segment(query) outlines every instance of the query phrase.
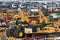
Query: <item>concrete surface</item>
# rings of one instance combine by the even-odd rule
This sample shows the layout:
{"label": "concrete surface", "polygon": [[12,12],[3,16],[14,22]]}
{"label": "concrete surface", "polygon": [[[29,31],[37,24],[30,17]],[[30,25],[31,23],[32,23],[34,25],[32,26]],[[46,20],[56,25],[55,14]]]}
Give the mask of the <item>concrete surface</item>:
{"label": "concrete surface", "polygon": [[[8,40],[7,35],[6,37],[6,32],[3,32],[2,36],[1,34],[0,36],[0,40]],[[46,38],[48,39],[59,40],[60,40],[60,36],[58,37],[54,37]],[[24,40],[25,38],[24,39],[20,38],[15,38],[10,40]],[[38,40],[45,40],[47,39],[45,38],[43,38],[41,39]],[[38,39],[35,39],[33,36],[33,40],[36,40]],[[28,40],[32,40],[31,38]],[[27,39],[30,37],[26,38]],[[51,35],[50,34],[50,36],[51,36]]]}

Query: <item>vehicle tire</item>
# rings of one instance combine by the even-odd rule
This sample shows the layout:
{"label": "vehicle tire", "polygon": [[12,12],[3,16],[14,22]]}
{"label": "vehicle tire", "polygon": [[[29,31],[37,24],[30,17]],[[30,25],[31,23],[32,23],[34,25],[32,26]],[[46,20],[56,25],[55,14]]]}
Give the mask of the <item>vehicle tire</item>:
{"label": "vehicle tire", "polygon": [[6,34],[8,38],[9,37],[12,36],[11,29],[7,29],[9,30],[6,30]]}
{"label": "vehicle tire", "polygon": [[25,35],[24,31],[23,31],[19,29],[18,29],[14,31],[14,37],[19,38],[23,38]]}

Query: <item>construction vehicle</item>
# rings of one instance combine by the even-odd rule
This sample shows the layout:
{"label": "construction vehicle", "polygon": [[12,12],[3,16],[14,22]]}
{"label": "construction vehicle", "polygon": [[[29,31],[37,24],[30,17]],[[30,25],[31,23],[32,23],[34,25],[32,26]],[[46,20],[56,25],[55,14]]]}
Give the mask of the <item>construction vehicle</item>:
{"label": "construction vehicle", "polygon": [[[33,18],[31,22],[39,22],[37,24],[37,26],[30,23],[29,22],[30,19],[29,18],[25,16],[24,12],[20,10],[20,12],[16,15],[13,16],[13,18],[16,18],[16,26],[15,26],[11,28],[7,29],[6,34],[9,38],[11,36],[12,38],[12,36],[17,38],[21,38],[25,36],[27,34],[48,34],[57,32],[55,26],[54,28],[54,24],[56,25],[58,24],[55,24],[55,22],[49,22],[49,18],[48,18],[45,16],[44,15],[42,11],[40,10],[35,10],[38,11],[39,15],[38,13],[38,16],[34,16],[33,14],[33,16],[29,16],[29,17],[33,17],[34,19]],[[36,20],[36,18],[39,20],[39,21]],[[41,28],[42,26],[42,30]]]}
{"label": "construction vehicle", "polygon": [[21,18],[22,21],[27,21],[28,23],[28,19],[25,15],[23,11],[20,11],[19,13],[13,16],[13,18],[17,18],[15,19]]}
{"label": "construction vehicle", "polygon": [[2,32],[6,29],[7,25],[5,21],[4,23],[4,14],[2,13],[0,13],[0,32]]}
{"label": "construction vehicle", "polygon": [[10,27],[11,26],[8,26],[10,21],[12,20],[12,15],[13,17],[16,13],[16,10],[9,9],[5,8],[2,8],[0,14],[0,32],[2,32],[6,30],[6,29]]}
{"label": "construction vehicle", "polygon": [[2,10],[2,12],[0,12],[0,30],[1,32],[6,30],[6,28],[10,27],[8,25],[10,20],[11,22],[12,19],[13,14],[14,16],[13,9],[12,11],[10,10],[6,11],[8,10],[4,11],[6,10]]}

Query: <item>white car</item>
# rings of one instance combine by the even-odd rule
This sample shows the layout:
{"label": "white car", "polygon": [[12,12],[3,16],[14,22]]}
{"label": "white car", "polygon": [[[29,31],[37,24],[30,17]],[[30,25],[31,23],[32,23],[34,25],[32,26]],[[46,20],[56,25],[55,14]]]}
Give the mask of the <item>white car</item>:
{"label": "white car", "polygon": [[5,26],[7,24],[4,22],[0,22],[0,26]]}
{"label": "white car", "polygon": [[12,8],[17,8],[17,5],[16,4],[12,4]]}
{"label": "white car", "polygon": [[53,13],[49,15],[52,16],[54,18],[59,18],[60,16],[60,15],[57,15],[57,13]]}

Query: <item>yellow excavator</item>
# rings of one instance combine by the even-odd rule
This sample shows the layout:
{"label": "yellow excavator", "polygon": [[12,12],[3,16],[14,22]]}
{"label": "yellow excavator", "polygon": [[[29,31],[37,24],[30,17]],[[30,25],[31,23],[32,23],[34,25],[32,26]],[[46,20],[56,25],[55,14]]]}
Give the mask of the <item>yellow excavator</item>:
{"label": "yellow excavator", "polygon": [[[38,18],[39,21],[36,22],[40,22],[34,26],[38,25],[37,27],[37,30],[38,30],[37,32],[33,32],[33,33],[43,33],[46,32],[46,33],[52,33],[55,32],[55,28],[51,25],[54,24],[54,22],[49,22],[50,19],[44,15],[43,13],[39,8],[37,12],[38,12],[39,17],[38,17],[35,15],[35,16],[29,16],[30,17],[30,19],[33,18],[33,17],[36,18],[36,19],[33,20],[33,19],[32,19],[32,23],[34,21],[35,22],[37,19]],[[35,10],[37,10],[36,8]],[[40,30],[42,28],[42,30]],[[33,12],[34,13],[34,11]],[[36,11],[35,11],[36,12]],[[36,17],[37,17],[37,18]]]}
{"label": "yellow excavator", "polygon": [[28,16],[27,18],[22,10],[17,14],[12,17],[17,19],[20,18],[21,18],[21,21],[27,21],[28,23]]}
{"label": "yellow excavator", "polygon": [[[36,26],[32,24],[29,23],[29,18],[26,16],[25,15],[23,11],[21,11],[16,15],[15,15],[12,17],[17,19],[16,22],[16,26],[7,30],[6,33],[6,34],[8,37],[12,36],[18,38],[22,38],[27,34],[34,34],[32,35],[37,34],[45,34],[49,33],[47,34],[54,33],[56,32],[56,28],[52,25],[57,25],[53,22],[51,22],[53,23],[49,22],[49,18],[48,18],[45,16],[44,15],[42,11],[40,10],[38,10],[39,16],[39,18],[38,18],[40,22],[39,22],[38,26]],[[43,27],[42,29],[40,28]],[[33,19],[32,21],[34,21]],[[33,15],[33,17],[34,17],[34,16]]]}

